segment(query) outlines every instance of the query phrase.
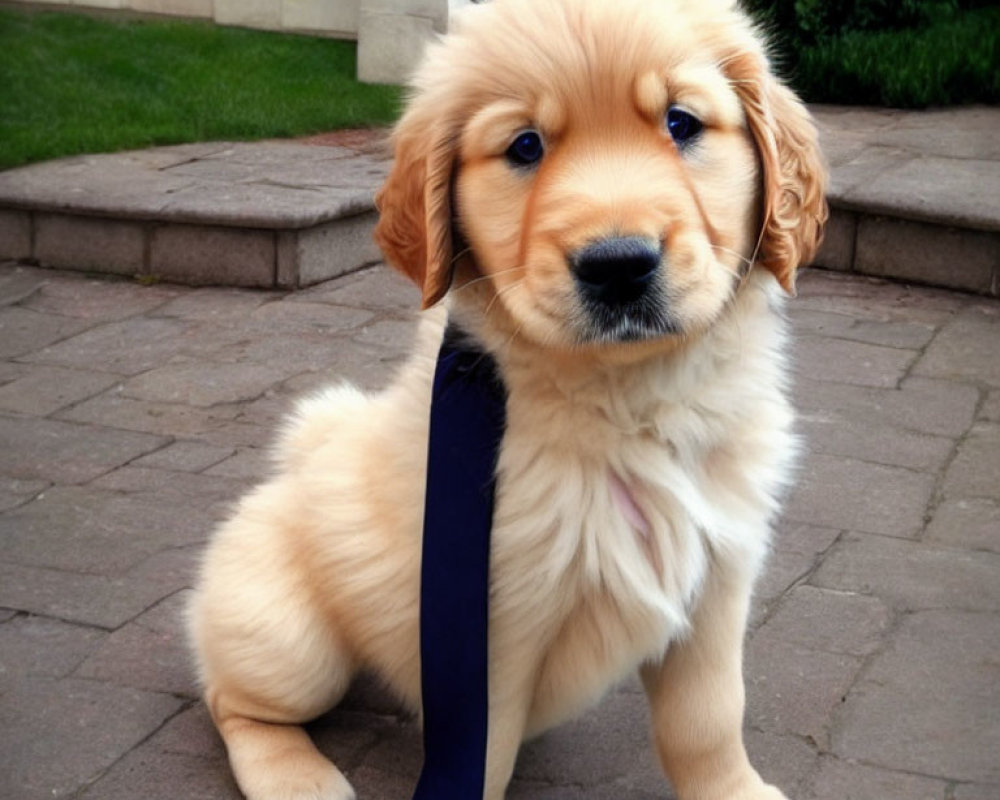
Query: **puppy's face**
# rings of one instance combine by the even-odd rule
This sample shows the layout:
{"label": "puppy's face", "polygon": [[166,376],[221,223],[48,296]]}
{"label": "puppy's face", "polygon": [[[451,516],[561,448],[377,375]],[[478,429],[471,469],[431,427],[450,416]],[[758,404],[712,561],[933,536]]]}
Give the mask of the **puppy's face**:
{"label": "puppy's face", "polygon": [[554,35],[578,40],[534,73],[534,81],[511,82],[517,93],[482,105],[465,124],[459,140],[456,194],[459,223],[483,272],[491,276],[502,303],[530,336],[562,344],[636,340],[690,330],[710,322],[733,292],[752,247],[758,216],[757,159],[739,99],[718,67],[699,53],[690,30],[677,23],[653,34],[622,18],[616,4],[601,4],[604,9]]}
{"label": "puppy's face", "polygon": [[[472,14],[460,31],[431,54],[418,81],[418,93],[397,133],[397,175],[408,169],[410,147],[425,148],[403,181],[423,180],[423,192],[396,193],[392,176],[380,200],[383,214],[378,236],[389,257],[424,286],[426,303],[446,288],[456,246],[450,235],[456,228],[468,245],[476,274],[487,277],[493,290],[491,309],[503,310],[521,334],[557,347],[617,343],[698,332],[719,315],[757,256],[790,288],[794,267],[815,244],[823,214],[820,167],[811,183],[782,151],[802,150],[801,164],[815,159],[815,138],[799,105],[769,75],[755,38],[743,19],[725,4],[679,0],[496,0]],[[389,204],[420,202],[421,228],[405,253],[393,236],[406,212]],[[804,129],[797,142],[782,127]],[[449,214],[447,223],[434,219],[435,210]],[[780,233],[799,238],[779,245]],[[818,209],[803,213],[808,202]]]}

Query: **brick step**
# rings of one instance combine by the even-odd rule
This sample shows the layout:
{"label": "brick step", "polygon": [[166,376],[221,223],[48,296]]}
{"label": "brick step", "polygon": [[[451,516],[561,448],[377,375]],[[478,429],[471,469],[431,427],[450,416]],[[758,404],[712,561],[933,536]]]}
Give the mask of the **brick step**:
{"label": "brick step", "polygon": [[996,296],[1000,293],[1000,144],[995,134],[1000,125],[1000,108],[986,107],[949,108],[924,111],[814,106],[812,111],[820,129],[822,146],[832,172],[828,195],[832,215],[817,263],[827,268]]}
{"label": "brick step", "polygon": [[351,148],[283,142],[235,143],[222,142],[64,159],[0,173],[0,259],[28,260],[45,266],[116,274],[188,284],[208,284],[266,288],[294,288],[318,283],[378,261],[379,255],[370,235],[375,219],[373,194],[387,172],[387,161]]}

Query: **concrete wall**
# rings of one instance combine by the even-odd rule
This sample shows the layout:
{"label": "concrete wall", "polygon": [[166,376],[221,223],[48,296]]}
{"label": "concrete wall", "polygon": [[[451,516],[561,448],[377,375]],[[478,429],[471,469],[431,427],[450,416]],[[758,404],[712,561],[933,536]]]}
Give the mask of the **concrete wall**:
{"label": "concrete wall", "polygon": [[415,67],[426,44],[435,34],[444,33],[448,28],[450,14],[475,0],[361,0],[358,42],[358,76],[361,81],[373,83],[403,83]]}
{"label": "concrete wall", "polygon": [[222,25],[311,33],[352,39],[357,37],[361,0],[32,0],[33,4],[46,4],[86,8],[117,9],[174,16],[212,20]]}
{"label": "concrete wall", "polygon": [[436,34],[447,31],[451,14],[460,7],[484,0],[32,0],[33,4],[44,3],[66,7],[116,9],[211,20],[223,25],[316,34],[358,40],[358,78],[371,83],[403,83],[414,69],[428,40]]}

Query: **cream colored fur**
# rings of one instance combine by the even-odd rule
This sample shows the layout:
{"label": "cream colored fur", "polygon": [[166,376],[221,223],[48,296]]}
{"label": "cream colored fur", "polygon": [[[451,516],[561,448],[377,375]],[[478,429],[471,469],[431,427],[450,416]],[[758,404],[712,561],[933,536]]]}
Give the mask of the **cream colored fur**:
{"label": "cream colored fur", "polygon": [[[639,668],[650,699],[657,752],[681,800],[780,800],[749,765],[742,743],[742,643],[751,589],[767,552],[770,526],[794,456],[792,414],[784,394],[786,333],[781,308],[799,262],[814,250],[825,212],[814,131],[797,101],[771,77],[753,30],[728,3],[675,0],[497,0],[471,12],[459,33],[432,49],[396,138],[397,162],[382,194],[379,240],[391,262],[419,283],[430,306],[452,285],[448,300],[425,314],[413,355],[390,387],[375,395],[339,386],[301,402],[277,448],[277,476],[244,499],[234,517],[218,531],[206,555],[190,614],[192,639],[207,703],[226,743],[239,786],[251,800],[346,800],[354,795],[342,774],[317,751],[298,725],[335,705],[360,667],[372,669],[409,705],[419,711],[418,596],[430,385],[446,314],[494,354],[508,390],[508,424],[499,459],[491,570],[489,746],[485,800],[502,800],[520,742],[592,706],[612,684]],[[659,236],[667,245],[664,283],[678,333],[629,342],[585,338],[566,253],[591,238],[621,230]],[[696,156],[676,151],[657,122],[672,94],[697,106],[707,129]],[[501,154],[523,118],[546,133],[546,158],[535,172],[512,172]],[[593,41],[593,76],[580,76],[580,42]],[[470,247],[453,247],[453,223]]]}

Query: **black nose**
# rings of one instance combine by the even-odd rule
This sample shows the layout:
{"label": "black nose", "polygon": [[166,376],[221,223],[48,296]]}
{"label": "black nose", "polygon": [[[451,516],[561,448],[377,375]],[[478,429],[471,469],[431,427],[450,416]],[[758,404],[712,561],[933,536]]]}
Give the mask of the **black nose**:
{"label": "black nose", "polygon": [[589,244],[572,255],[570,259],[573,273],[582,291],[589,298],[611,307],[635,301],[641,297],[654,278],[662,258],[662,250],[658,242],[637,236],[606,238]]}

